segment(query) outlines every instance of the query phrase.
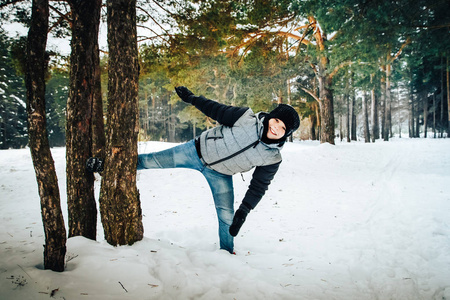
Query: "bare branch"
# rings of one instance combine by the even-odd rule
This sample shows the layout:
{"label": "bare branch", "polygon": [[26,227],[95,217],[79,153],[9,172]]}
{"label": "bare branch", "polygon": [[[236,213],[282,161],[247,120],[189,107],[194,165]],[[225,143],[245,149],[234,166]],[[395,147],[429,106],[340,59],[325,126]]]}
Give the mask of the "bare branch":
{"label": "bare branch", "polygon": [[[143,28],[148,30],[155,34],[155,37],[151,37],[153,38],[157,38],[156,37],[160,38],[166,42],[168,42],[167,40],[163,38],[163,35],[159,34],[152,29],[152,28],[145,26],[141,25],[137,25],[137,27]],[[169,36],[170,36],[170,34],[166,34]]]}
{"label": "bare branch", "polygon": [[142,11],[157,25],[168,35],[170,35],[167,31],[167,30],[162,27],[163,26],[159,24],[148,12],[141,7],[137,7]]}

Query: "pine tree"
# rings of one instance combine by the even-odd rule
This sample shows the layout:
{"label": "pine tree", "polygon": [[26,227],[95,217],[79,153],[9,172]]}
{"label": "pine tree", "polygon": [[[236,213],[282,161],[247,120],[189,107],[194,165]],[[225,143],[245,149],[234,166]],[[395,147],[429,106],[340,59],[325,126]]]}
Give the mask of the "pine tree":
{"label": "pine tree", "polygon": [[[69,218],[69,237],[81,235],[94,240],[96,239],[97,211],[94,193],[94,175],[86,170],[85,163],[89,157],[99,155],[93,148],[95,132],[95,118],[102,120],[101,105],[99,115],[94,106],[99,99],[95,97],[100,94],[96,89],[99,84],[100,77],[99,70],[99,60],[98,37],[100,17],[101,1],[97,0],[93,1],[70,0],[72,19],[72,32],[70,66],[70,82],[67,106],[66,139],[66,161],[67,195]],[[103,126],[96,128],[101,130],[99,135],[103,136]]]}
{"label": "pine tree", "polygon": [[41,203],[42,216],[44,227],[45,236],[44,255],[44,268],[56,271],[64,271],[66,247],[66,234],[64,222],[60,204],[60,198],[57,178],[55,168],[50,149],[46,127],[45,98],[45,83],[44,79],[47,60],[45,49],[47,40],[49,5],[48,0],[33,0],[32,7],[32,15],[29,32],[28,33],[26,75],[29,145],[36,175]]}
{"label": "pine tree", "polygon": [[25,88],[23,79],[16,68],[11,53],[12,43],[1,28],[0,31],[0,116],[0,149],[17,148],[24,147],[27,143],[26,117]]}
{"label": "pine tree", "polygon": [[137,140],[139,131],[138,116],[138,56],[136,26],[136,1],[116,0],[107,0],[108,41],[109,51],[108,111],[106,157],[101,188],[100,201],[101,216],[106,240],[112,245],[122,245],[131,244],[143,238],[142,212],[140,206],[139,193],[136,186]]}

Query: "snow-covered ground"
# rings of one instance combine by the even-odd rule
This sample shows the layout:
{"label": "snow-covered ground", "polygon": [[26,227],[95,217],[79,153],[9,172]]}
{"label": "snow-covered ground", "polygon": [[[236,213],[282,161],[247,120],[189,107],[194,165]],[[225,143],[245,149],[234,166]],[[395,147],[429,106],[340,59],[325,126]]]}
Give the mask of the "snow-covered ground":
{"label": "snow-covered ground", "polygon": [[[237,255],[218,250],[217,222],[209,188],[199,172],[181,169],[142,171],[138,172],[138,186],[141,196],[145,238],[132,246],[113,247],[105,242],[99,216],[98,242],[76,237],[68,240],[67,264],[65,272],[58,273],[42,269],[44,239],[36,181],[28,149],[0,151],[0,164],[0,299],[146,299],[399,299],[450,299],[450,139],[403,139],[371,144],[337,142],[336,146],[307,141],[287,144],[283,150],[283,162],[267,194],[248,218],[235,242]],[[67,224],[67,209],[65,193],[65,148],[55,148],[53,152],[59,180],[64,216]],[[234,177],[236,204],[240,203],[252,176],[250,172]],[[167,143],[151,142],[139,146],[140,153],[172,147]]]}

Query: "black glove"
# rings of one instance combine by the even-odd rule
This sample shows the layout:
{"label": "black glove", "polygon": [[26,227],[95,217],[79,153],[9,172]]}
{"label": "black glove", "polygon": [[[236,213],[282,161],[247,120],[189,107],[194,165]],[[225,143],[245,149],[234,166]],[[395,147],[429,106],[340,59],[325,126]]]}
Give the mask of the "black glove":
{"label": "black glove", "polygon": [[192,102],[192,98],[189,97],[194,95],[189,89],[184,86],[178,86],[180,87],[175,87],[175,90],[177,94],[183,101],[187,103],[191,103]]}
{"label": "black glove", "polygon": [[239,208],[235,213],[232,223],[229,229],[229,232],[232,237],[236,236],[245,221],[247,216],[250,211],[250,209],[246,204],[242,203]]}
{"label": "black glove", "polygon": [[90,157],[86,162],[86,168],[88,172],[103,172],[104,162],[101,158],[94,157]]}

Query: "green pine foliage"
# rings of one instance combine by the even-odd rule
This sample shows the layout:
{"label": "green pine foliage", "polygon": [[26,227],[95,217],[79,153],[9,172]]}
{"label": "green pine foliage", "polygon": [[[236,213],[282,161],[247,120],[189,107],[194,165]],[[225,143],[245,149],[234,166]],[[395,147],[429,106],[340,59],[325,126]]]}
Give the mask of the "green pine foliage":
{"label": "green pine foliage", "polygon": [[26,93],[23,79],[17,69],[11,54],[12,42],[0,28],[0,149],[17,148],[23,148],[27,143],[27,126],[26,103],[25,101]]}
{"label": "green pine foliage", "polygon": [[[140,36],[140,140],[185,141],[216,124],[191,106],[182,102],[173,91],[175,86],[185,85],[195,93],[228,105],[247,106],[256,111],[269,111],[280,102],[289,103],[296,108],[307,126],[312,126],[317,136],[320,131],[320,79],[332,75],[330,90],[333,96],[336,132],[347,116],[349,99],[356,96],[355,111],[358,131],[361,127],[361,93],[366,93],[367,100],[372,90],[380,103],[378,114],[380,120],[385,118],[383,109],[387,74],[390,81],[392,114],[395,124],[406,121],[408,112],[414,116],[408,123],[423,126],[424,114],[423,101],[428,103],[428,119],[437,118],[436,125],[441,132],[448,129],[446,114],[448,110],[446,99],[447,95],[445,83],[446,60],[450,54],[449,23],[450,2],[442,0],[430,1],[425,0],[371,1],[349,0],[239,0],[235,1],[171,0],[149,1],[139,1],[138,21],[153,30],[147,36]],[[67,79],[64,68],[49,71],[47,92],[49,132],[52,145],[60,145],[64,137],[64,111]],[[0,62],[11,66],[0,70],[12,79],[16,75],[21,81],[21,42],[17,41],[0,49],[11,49],[14,56]],[[1,99],[3,107],[14,116],[17,125],[20,113],[20,101]],[[18,6],[15,18],[26,23],[28,17],[26,11]],[[24,89],[10,84],[9,88],[23,100]],[[325,38],[322,50],[318,46],[316,31],[321,30]],[[106,87],[107,65],[102,64],[103,91]],[[61,35],[67,28],[66,20],[56,27]],[[67,6],[61,3],[56,6],[63,14],[67,13]],[[25,145],[22,141],[6,147],[17,147]],[[14,9],[8,8],[9,15],[14,16]],[[385,72],[388,65],[392,71],[389,75]],[[26,131],[17,135],[26,138]]]}

